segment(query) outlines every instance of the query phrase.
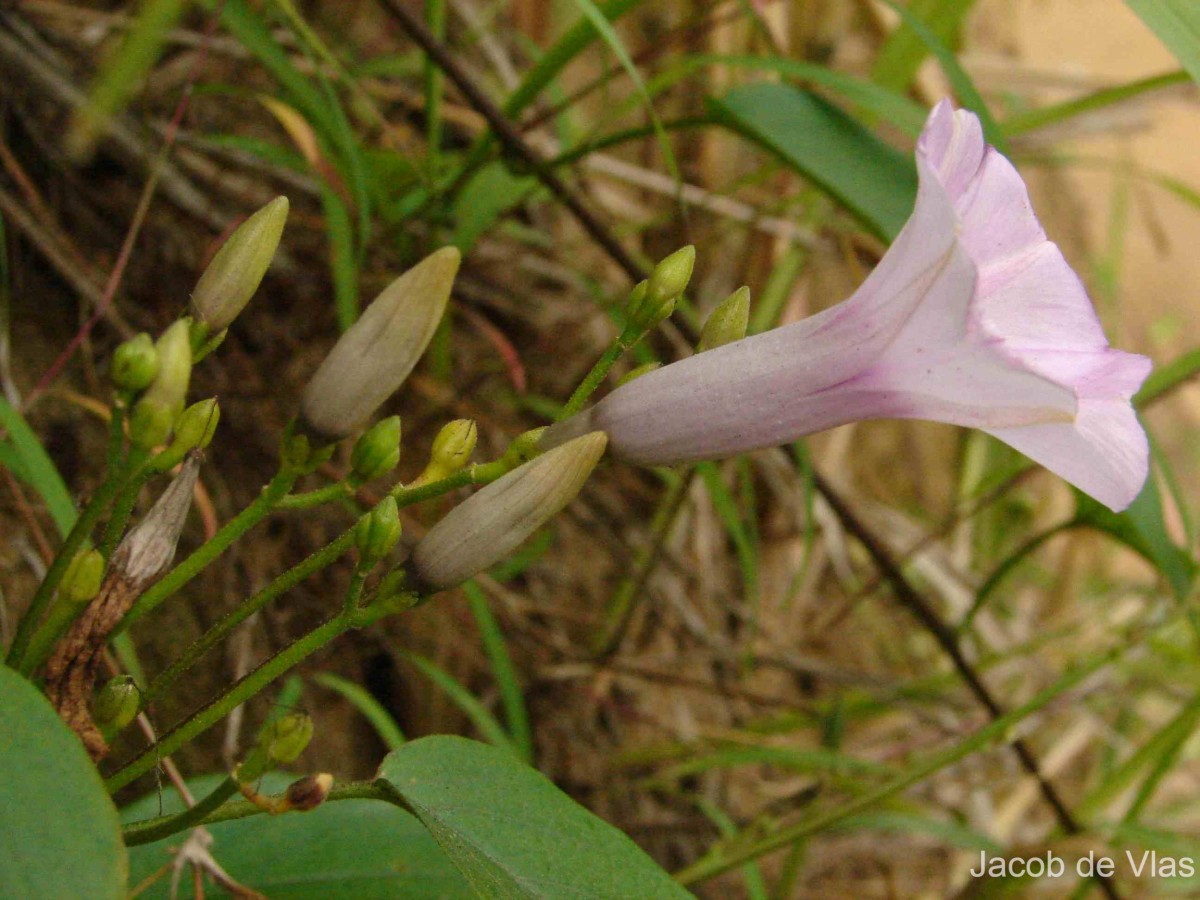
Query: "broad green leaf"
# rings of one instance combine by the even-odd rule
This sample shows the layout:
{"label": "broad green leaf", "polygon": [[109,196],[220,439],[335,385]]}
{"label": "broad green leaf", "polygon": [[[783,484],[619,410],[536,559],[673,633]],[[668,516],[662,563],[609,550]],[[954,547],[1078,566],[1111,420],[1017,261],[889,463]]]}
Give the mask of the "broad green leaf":
{"label": "broad green leaf", "polygon": [[98,774],[77,736],[70,731],[40,691],[12,670],[0,664],[0,793],[0,895],[9,900],[43,900],[47,898],[123,898],[126,894],[128,862],[116,811]]}
{"label": "broad green leaf", "polygon": [[1171,51],[1196,82],[1200,84],[1200,4],[1193,0],[1126,0],[1127,4]]}
{"label": "broad green leaf", "polygon": [[554,899],[615,897],[649,900],[690,896],[626,836],[574,802],[542,775],[502,750],[454,736],[435,736],[414,741],[392,752],[382,763],[377,783],[387,785],[421,820],[482,898],[546,898]]}
{"label": "broad green leaf", "polygon": [[[330,802],[310,812],[232,820],[206,826],[215,840],[210,850],[219,864],[238,882],[275,898],[323,900],[352,900],[399,897],[421,900],[472,898],[474,894],[421,824],[412,815],[389,803],[367,799]],[[180,846],[186,834],[130,849],[131,886],[137,885],[171,861],[170,848]],[[127,823],[160,815],[159,796],[150,794],[122,809],[122,820]],[[281,792],[292,779],[280,772],[266,776],[259,789],[269,793]],[[171,892],[169,871],[139,898],[167,898]],[[196,796],[206,796],[221,780],[221,776],[209,776],[188,782]],[[162,812],[168,814],[182,809],[176,793],[168,789],[162,795]],[[192,896],[190,871],[180,882],[182,897]]]}
{"label": "broad green leaf", "polygon": [[1165,526],[1160,495],[1154,477],[1149,477],[1141,492],[1128,509],[1120,513],[1114,513],[1081,492],[1075,490],[1076,504],[1075,522],[1090,526],[1108,534],[1144,557],[1166,578],[1177,598],[1182,599],[1188,595],[1195,573],[1195,563],[1186,552],[1171,541]]}
{"label": "broad green leaf", "polygon": [[6,401],[0,397],[0,424],[8,433],[8,445],[20,460],[20,466],[13,469],[14,474],[26,481],[40,495],[47,506],[59,532],[64,536],[69,532],[77,517],[77,510],[57,469],[40,442],[19,412]]}
{"label": "broad green leaf", "polygon": [[815,94],[783,84],[759,83],[738,88],[711,102],[714,114],[732,128],[780,156],[788,164],[832,195],[877,235],[890,242],[897,235],[914,208],[917,184],[915,167],[909,159],[874,136],[867,128]]}

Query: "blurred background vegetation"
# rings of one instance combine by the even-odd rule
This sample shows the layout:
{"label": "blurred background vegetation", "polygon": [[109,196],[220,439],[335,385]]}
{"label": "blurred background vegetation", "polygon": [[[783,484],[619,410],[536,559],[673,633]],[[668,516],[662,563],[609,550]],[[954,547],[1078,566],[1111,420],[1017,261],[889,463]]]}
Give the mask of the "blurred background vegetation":
{"label": "blurred background vegetation", "polygon": [[[223,414],[182,549],[189,550],[257,495],[307,376],[375,292],[424,253],[451,242],[466,253],[449,315],[423,365],[384,412],[404,416],[403,479],[420,471],[438,426],[460,416],[479,422],[479,460],[494,458],[518,432],[546,423],[615,334],[627,287],[667,252],[694,242],[699,256],[688,302],[625,366],[686,355],[709,309],[743,283],[753,288],[752,331],[795,320],[849,296],[911,208],[913,141],[929,104],[948,94],[976,110],[1028,179],[1045,228],[1085,279],[1114,345],[1150,355],[1160,369],[1140,398],[1156,452],[1153,483],[1127,515],[1112,517],[987,437],[929,423],[857,423],[788,447],[679,473],[604,466],[572,507],[506,565],[384,628],[346,637],[312,660],[286,690],[317,722],[302,768],[365,778],[401,736],[459,732],[511,747],[709,897],[908,896],[957,893],[981,850],[1026,854],[1134,847],[1199,858],[1200,697],[1192,519],[1200,476],[1198,364],[1200,173],[1199,47],[1149,3],[1112,0],[810,0],[606,0],[71,2],[20,0],[0,5],[0,219],[4,227],[0,375],[6,405],[0,493],[5,639],[55,541],[52,514],[64,491],[85,496],[101,478],[107,396],[103,375],[116,342],[177,318],[204,263],[240,218],[281,192],[293,207],[275,267],[219,352],[196,371],[193,397],[219,396]],[[313,515],[279,513],[132,635],[139,665],[154,673],[241,598],[343,530],[356,515],[352,503]],[[165,728],[327,613],[349,569],[334,567],[262,611],[152,719]],[[241,715],[175,759],[188,774],[220,770],[240,741]],[[747,849],[745,865],[686,870],[723,839]],[[427,504],[404,522],[414,539],[450,505]],[[59,476],[19,463],[43,447]],[[1121,873],[1131,896],[1165,887]],[[1024,760],[999,737],[1023,737]],[[243,716],[260,722],[270,697]]]}

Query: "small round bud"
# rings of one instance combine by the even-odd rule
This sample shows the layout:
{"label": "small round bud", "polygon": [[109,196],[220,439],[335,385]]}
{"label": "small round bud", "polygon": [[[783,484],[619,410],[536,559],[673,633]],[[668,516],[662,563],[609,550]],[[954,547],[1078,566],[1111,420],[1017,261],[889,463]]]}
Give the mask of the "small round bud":
{"label": "small round bud", "polygon": [[351,455],[352,474],[360,481],[367,482],[391,472],[399,463],[401,452],[401,420],[399,416],[392,416],[377,423],[360,437],[356,443]]}
{"label": "small round bud", "polygon": [[97,726],[109,733],[116,733],[126,727],[137,715],[140,710],[142,699],[141,692],[131,675],[118,675],[108,681],[96,695],[92,707],[93,717]]}
{"label": "small round bud", "polygon": [[719,304],[710,315],[702,330],[696,349],[698,353],[745,338],[748,327],[751,297],[749,287],[742,286]]}
{"label": "small round bud", "polygon": [[663,363],[656,361],[652,361],[637,367],[620,377],[617,383],[618,387],[628,383],[644,375],[661,367]]}
{"label": "small round bud", "polygon": [[644,305],[648,290],[649,284],[649,280],[643,280],[635,285],[631,291],[625,305],[627,319],[632,322],[639,319],[642,306]]}
{"label": "small round bud", "polygon": [[460,470],[467,464],[476,445],[478,434],[476,423],[468,419],[459,419],[451,422],[443,427],[435,438],[431,450],[431,465],[436,465],[444,477]]}
{"label": "small round bud", "polygon": [[195,449],[200,451],[209,445],[215,433],[220,416],[220,410],[216,398],[210,398],[193,404],[184,410],[175,424],[174,431],[175,435],[171,449],[183,453]]}
{"label": "small round bud", "polygon": [[305,812],[314,809],[325,801],[333,785],[334,779],[330,773],[320,773],[313,775],[309,775],[295,781],[289,785],[284,794],[284,808],[290,811]]}
{"label": "small round bud", "polygon": [[60,597],[70,603],[80,604],[90,600],[98,594],[104,574],[105,560],[98,550],[90,549],[78,553],[71,561],[61,581],[58,589]]}
{"label": "small round bud", "polygon": [[146,333],[141,333],[119,345],[114,352],[110,375],[113,382],[119,389],[131,392],[141,391],[152,383],[158,372],[158,355],[151,337]]}
{"label": "small round bud", "polygon": [[277,249],[288,213],[289,205],[287,197],[276,198],[249,217],[234,231],[217,252],[200,278],[192,295],[191,306],[196,319],[205,325],[210,333],[219,333],[228,327],[247,304],[257,289]]}
{"label": "small round bud", "polygon": [[647,307],[661,308],[664,302],[678,297],[683,294],[690,280],[694,265],[696,252],[694,246],[688,245],[673,253],[661,261],[655,268],[649,280],[646,298]]}
{"label": "small round bud", "polygon": [[309,744],[313,735],[314,727],[311,717],[303,713],[288,713],[277,718],[267,724],[260,733],[257,742],[257,748],[263,752],[270,761],[276,764],[286,765],[295,761]]}
{"label": "small round bud", "polygon": [[538,444],[547,426],[543,426],[525,432],[513,439],[503,455],[502,460],[507,464],[509,468],[513,468],[530,460],[539,455],[540,451]]}
{"label": "small round bud", "polygon": [[395,498],[389,495],[372,510],[361,518],[356,526],[355,539],[360,555],[360,568],[370,568],[390,553],[400,539],[402,528],[397,504]]}

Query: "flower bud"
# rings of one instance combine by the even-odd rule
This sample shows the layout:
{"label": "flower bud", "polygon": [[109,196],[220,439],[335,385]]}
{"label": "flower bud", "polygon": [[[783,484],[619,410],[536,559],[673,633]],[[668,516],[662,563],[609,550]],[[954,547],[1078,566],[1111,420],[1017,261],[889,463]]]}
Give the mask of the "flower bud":
{"label": "flower bud", "polygon": [[266,724],[258,736],[257,747],[272,763],[283,765],[291,764],[300,756],[311,740],[314,730],[313,721],[309,715],[302,713],[288,713],[277,718]]}
{"label": "flower bud", "polygon": [[676,251],[661,261],[655,268],[650,277],[646,296],[646,308],[660,308],[665,302],[677,298],[682,295],[690,280],[694,265],[696,253],[694,246],[688,245]]}
{"label": "flower bud", "polygon": [[617,383],[618,387],[628,383],[644,375],[661,367],[663,363],[656,361],[652,361],[637,367],[620,377]]}
{"label": "flower bud", "polygon": [[547,426],[543,426],[525,432],[513,439],[503,455],[502,459],[510,469],[515,467],[532,459],[540,453],[539,444],[541,437]]}
{"label": "flower bud", "polygon": [[649,286],[649,280],[643,280],[635,285],[631,291],[625,305],[626,316],[629,321],[633,322],[638,319],[641,309],[645,302]]}
{"label": "flower bud", "polygon": [[119,345],[114,352],[110,375],[113,382],[119,389],[131,392],[141,391],[152,383],[158,372],[158,355],[152,339],[149,334],[141,333]]}
{"label": "flower bud", "polygon": [[433,441],[430,457],[430,462],[446,475],[452,474],[462,469],[469,461],[477,442],[478,433],[476,423],[468,419],[459,419],[451,422],[443,427]]}
{"label": "flower bud", "polygon": [[194,450],[201,450],[207,447],[213,438],[220,416],[220,410],[216,398],[210,398],[193,404],[184,410],[175,424],[173,441],[170,450],[181,454]]}
{"label": "flower bud", "polygon": [[316,808],[326,800],[333,785],[334,780],[332,775],[328,773],[321,773],[313,775],[309,775],[295,781],[288,786],[284,795],[283,809],[288,811],[305,812]]}
{"label": "flower bud", "polygon": [[361,426],[410,374],[431,339],[443,315],[460,259],[459,251],[451,246],[436,251],[387,287],[336,344],[304,390],[301,402],[301,417],[309,429],[328,442],[344,438]]}
{"label": "flower bud", "polygon": [[135,444],[147,449],[163,443],[169,435],[176,418],[182,412],[190,377],[192,361],[189,331],[190,323],[186,318],[172,323],[155,344],[158,360],[158,370],[154,379],[145,393],[135,406],[130,420],[130,435]]}
{"label": "flower bud", "polygon": [[362,482],[367,482],[391,472],[399,463],[401,452],[401,420],[399,416],[391,416],[377,423],[358,439],[351,454],[351,466],[354,477]]}
{"label": "flower bud", "polygon": [[396,499],[389,495],[373,509],[361,518],[356,526],[355,539],[360,555],[360,568],[370,568],[390,553],[400,539],[402,529]]}
{"label": "flower bud", "polygon": [[79,552],[71,561],[60,583],[58,590],[60,598],[70,603],[81,604],[94,598],[99,591],[102,581],[106,562],[98,550],[91,549]]}
{"label": "flower bud", "polygon": [[140,710],[142,699],[141,692],[131,675],[118,675],[108,681],[96,695],[92,707],[93,717],[96,725],[103,730],[112,734],[120,731],[133,721]]}
{"label": "flower bud", "polygon": [[421,593],[432,593],[452,587],[479,573],[504,557],[562,508],[577,494],[603,454],[607,441],[603,433],[593,432],[566,443],[521,466],[478,491],[439,521],[416,547],[409,562],[410,571]]}
{"label": "flower bud", "polygon": [[191,306],[194,316],[213,334],[219,333],[229,326],[246,305],[257,289],[276,251],[288,213],[289,203],[287,197],[279,196],[264,206],[243,222],[221,246],[198,281],[191,297]]}
{"label": "flower bud", "polygon": [[750,291],[748,287],[742,286],[718,305],[710,315],[702,330],[696,349],[698,353],[740,340],[746,336],[749,322],[750,300]]}

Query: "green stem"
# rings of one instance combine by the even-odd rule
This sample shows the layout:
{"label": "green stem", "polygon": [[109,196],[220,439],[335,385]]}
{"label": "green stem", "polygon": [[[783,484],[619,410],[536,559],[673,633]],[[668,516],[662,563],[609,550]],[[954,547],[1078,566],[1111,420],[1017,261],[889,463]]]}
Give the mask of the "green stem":
{"label": "green stem", "polygon": [[650,539],[637,552],[630,575],[619,585],[606,606],[601,629],[592,642],[592,649],[597,657],[610,656],[618,647],[631,619],[637,601],[643,592],[647,581],[657,562],[668,532],[675,521],[695,474],[695,468],[689,468],[670,487],[659,503],[652,520]]}
{"label": "green stem", "polygon": [[110,559],[128,523],[138,496],[142,488],[155,472],[146,465],[150,451],[136,446],[131,449],[126,464],[126,481],[113,506],[113,511],[103,531],[101,542],[99,547],[101,554],[106,560]]}
{"label": "green stem", "polygon": [[511,465],[502,459],[488,463],[471,465],[445,478],[436,481],[408,486],[398,485],[390,492],[401,509],[444,494],[461,487],[490,483],[510,471]]}
{"label": "green stem", "polygon": [[[334,787],[326,798],[325,803],[347,800],[369,799],[395,803],[394,793],[371,782],[354,782],[346,785]],[[189,822],[183,826],[206,825],[267,814],[269,810],[245,800],[236,800],[222,805],[205,816],[202,821],[194,823]],[[145,820],[127,825],[123,830],[124,843],[128,846],[134,846],[169,836],[184,828],[175,828],[151,839],[142,836],[153,829],[161,829],[165,824],[179,820],[179,815],[168,815]]]}
{"label": "green stem", "polygon": [[206,797],[191,807],[178,814],[137,823],[123,830],[123,839],[127,848],[156,841],[201,824],[239,790],[239,783],[231,777],[227,777]]}
{"label": "green stem", "polygon": [[346,498],[353,494],[353,486],[343,480],[321,488],[306,492],[291,494],[281,499],[277,505],[277,509],[297,510],[308,509]]}
{"label": "green stem", "polygon": [[567,403],[559,412],[555,420],[562,421],[579,412],[590,397],[605,379],[612,367],[637,341],[640,335],[626,328],[620,335],[606,350],[573,393]]}
{"label": "green stem", "polygon": [[110,470],[108,475],[79,516],[57,553],[50,567],[34,595],[27,610],[20,621],[6,660],[8,666],[28,674],[33,670],[22,667],[28,647],[52,597],[68,567],[91,533],[101,515],[116,495],[123,481],[124,469]]}
{"label": "green stem", "polygon": [[275,579],[266,587],[230,612],[199,639],[185,650],[181,656],[156,678],[146,691],[147,703],[157,699],[203,656],[237,626],[277,597],[305,579],[328,566],[352,546],[355,533],[350,529],[326,546]]}
{"label": "green stem", "polygon": [[343,614],[348,617],[353,616],[359,607],[366,578],[369,570],[356,569],[350,580],[343,606]]}
{"label": "green stem", "polygon": [[161,758],[172,754],[185,744],[215,725],[237,707],[259,693],[275,680],[314,652],[346,631],[356,627],[360,624],[359,616],[342,613],[291,644],[234,684],[229,690],[177,726],[137,757],[106,780],[106,787],[113,793],[153,769]]}
{"label": "green stem", "polygon": [[255,500],[219,530],[214,537],[199,548],[141,596],[115,629],[114,636],[125,630],[129,625],[149,612],[186,585],[233,543],[269,514],[287,494],[298,476],[288,468],[280,470]]}

